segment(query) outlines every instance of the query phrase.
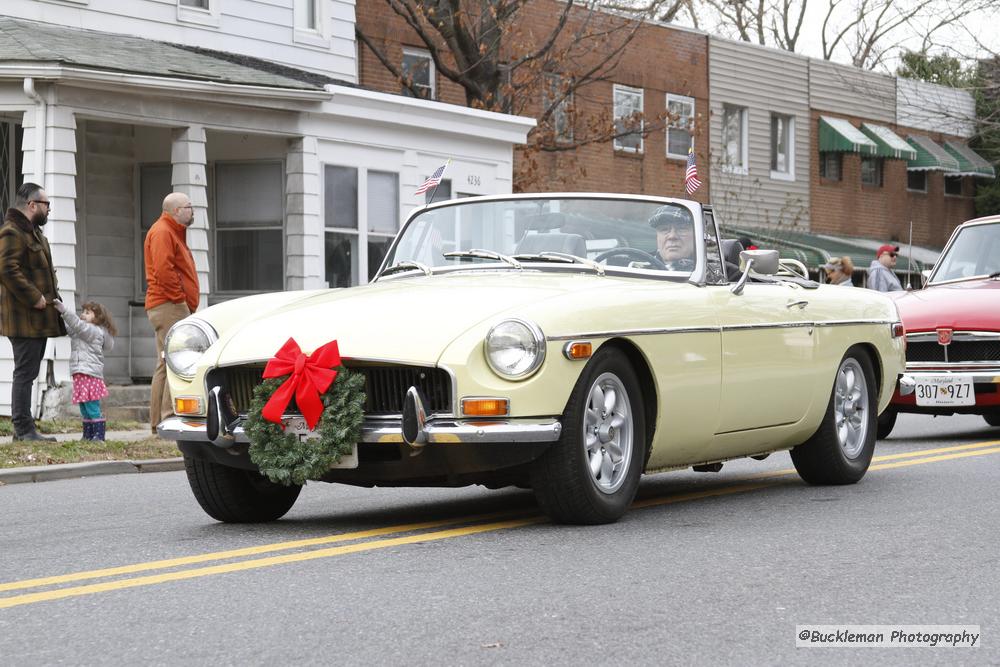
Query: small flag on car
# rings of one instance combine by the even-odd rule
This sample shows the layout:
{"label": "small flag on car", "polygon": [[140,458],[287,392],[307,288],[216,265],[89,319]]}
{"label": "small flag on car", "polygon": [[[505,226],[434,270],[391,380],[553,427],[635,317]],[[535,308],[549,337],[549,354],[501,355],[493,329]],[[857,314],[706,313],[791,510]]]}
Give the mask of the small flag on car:
{"label": "small flag on car", "polygon": [[450,158],[447,162],[434,171],[432,175],[428,178],[418,187],[414,193],[416,195],[422,194],[429,190],[438,186],[442,179],[445,171],[451,161]]}
{"label": "small flag on car", "polygon": [[685,189],[688,195],[692,194],[700,187],[701,183],[697,176],[697,169],[695,160],[695,156],[692,145],[689,149],[684,180]]}

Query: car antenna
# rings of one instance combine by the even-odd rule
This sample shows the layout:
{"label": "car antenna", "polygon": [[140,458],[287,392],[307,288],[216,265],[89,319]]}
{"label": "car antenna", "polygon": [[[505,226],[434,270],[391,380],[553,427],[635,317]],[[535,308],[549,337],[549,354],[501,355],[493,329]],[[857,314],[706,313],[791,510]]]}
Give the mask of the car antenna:
{"label": "car antenna", "polygon": [[907,260],[907,283],[906,290],[912,290],[912,234],[913,224],[911,218],[909,225],[909,244]]}

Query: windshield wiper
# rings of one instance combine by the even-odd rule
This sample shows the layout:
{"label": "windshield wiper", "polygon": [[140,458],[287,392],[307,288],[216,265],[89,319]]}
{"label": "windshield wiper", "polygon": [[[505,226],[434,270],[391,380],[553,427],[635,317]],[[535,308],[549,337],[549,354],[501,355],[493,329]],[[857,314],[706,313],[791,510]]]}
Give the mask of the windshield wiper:
{"label": "windshield wiper", "polygon": [[552,261],[566,263],[578,263],[592,268],[601,276],[605,275],[605,271],[604,266],[592,260],[571,254],[552,251],[545,251],[535,254],[518,254],[513,258],[528,261]]}
{"label": "windshield wiper", "polygon": [[420,270],[425,276],[429,276],[433,273],[430,268],[422,263],[410,260],[404,260],[386,268],[381,273],[380,271],[379,277],[403,271],[412,270]]}
{"label": "windshield wiper", "polygon": [[442,254],[446,258],[453,259],[469,257],[476,258],[500,260],[519,270],[523,269],[519,261],[509,256],[483,249],[470,249],[461,251],[454,251]]}
{"label": "windshield wiper", "polygon": [[991,279],[1000,278],[1000,271],[999,271],[989,274],[988,278]]}

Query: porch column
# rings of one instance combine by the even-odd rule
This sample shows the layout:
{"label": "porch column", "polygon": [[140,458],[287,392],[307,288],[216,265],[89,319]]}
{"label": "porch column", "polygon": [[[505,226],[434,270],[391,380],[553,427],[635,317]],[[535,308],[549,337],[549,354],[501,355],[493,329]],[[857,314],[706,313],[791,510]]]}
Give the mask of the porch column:
{"label": "porch column", "polygon": [[199,287],[201,295],[199,308],[207,307],[210,282],[210,275],[208,235],[211,228],[207,204],[206,133],[203,126],[193,125],[185,128],[181,128],[173,130],[171,153],[173,190],[187,194],[194,207],[194,220],[187,232],[187,243],[193,256],[199,279]]}
{"label": "porch column", "polygon": [[[38,93],[45,99],[44,126],[38,127],[38,106],[25,112],[23,119],[23,173],[25,181],[31,181],[43,186],[51,203],[50,214],[43,232],[49,241],[61,296],[68,307],[74,308],[76,304],[77,281],[76,268],[76,198],[77,148],[75,114],[71,108],[54,104],[55,92],[50,89]],[[69,372],[70,342],[68,337],[49,339],[43,364],[36,382],[32,403],[35,415],[41,417],[49,373],[56,384],[72,380]],[[39,147],[43,153],[39,160]],[[38,164],[43,169],[38,174]]]}
{"label": "porch column", "polygon": [[323,223],[321,219],[319,198],[321,177],[317,141],[314,137],[303,137],[290,141],[286,162],[286,245],[285,288],[290,290],[319,288],[325,285],[325,245]]}

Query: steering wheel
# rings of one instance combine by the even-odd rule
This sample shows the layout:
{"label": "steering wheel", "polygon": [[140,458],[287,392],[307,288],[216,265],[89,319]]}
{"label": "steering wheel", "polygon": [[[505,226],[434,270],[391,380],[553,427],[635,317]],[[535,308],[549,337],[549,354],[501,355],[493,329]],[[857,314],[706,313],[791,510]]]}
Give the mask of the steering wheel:
{"label": "steering wheel", "polygon": [[647,262],[651,263],[654,267],[660,270],[666,270],[667,268],[663,261],[657,256],[639,249],[630,247],[617,247],[603,252],[594,257],[594,261],[601,262],[611,257],[615,257],[619,256],[634,260]]}

